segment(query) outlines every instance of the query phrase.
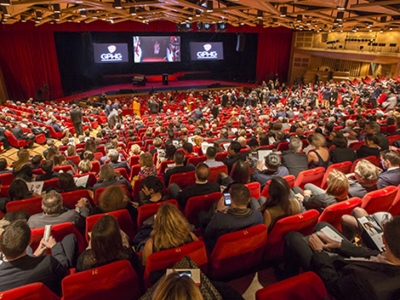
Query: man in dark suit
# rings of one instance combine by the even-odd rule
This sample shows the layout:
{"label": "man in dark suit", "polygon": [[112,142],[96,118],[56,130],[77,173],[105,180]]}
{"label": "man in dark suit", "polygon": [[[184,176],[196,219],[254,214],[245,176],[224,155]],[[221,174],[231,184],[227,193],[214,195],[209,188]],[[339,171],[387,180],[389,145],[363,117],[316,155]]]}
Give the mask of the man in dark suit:
{"label": "man in dark suit", "polygon": [[18,140],[24,140],[28,142],[29,143],[29,147],[33,146],[33,144],[35,140],[35,135],[33,134],[28,134],[23,132],[20,126],[20,122],[16,122],[16,126],[12,128],[11,127],[11,131]]}
{"label": "man in dark suit", "polygon": [[379,145],[382,151],[383,150],[389,150],[389,143],[386,135],[381,132],[380,131],[380,126],[378,123],[374,122],[367,122],[364,129],[365,130],[365,134],[374,134],[378,137],[379,141]]}
{"label": "man in dark suit", "polygon": [[386,170],[380,174],[377,184],[377,189],[381,189],[388,186],[398,186],[400,183],[400,155],[393,151],[388,150],[381,152],[381,160],[383,167]]}
{"label": "man in dark suit", "polygon": [[327,226],[343,239],[339,242],[334,240],[323,234],[312,234],[307,243],[302,234],[298,232],[290,232],[286,237],[285,252],[285,271],[288,276],[296,275],[300,267],[305,271],[310,270],[318,274],[323,281],[329,293],[337,299],[349,300],[362,299],[399,299],[400,285],[400,250],[398,242],[400,235],[400,216],[395,216],[392,220],[386,223],[383,228],[383,241],[386,251],[381,252],[364,247],[358,247],[349,242],[344,236],[328,223],[321,222],[315,227],[316,232]]}
{"label": "man in dark suit", "polygon": [[224,162],[224,163],[228,168],[228,173],[229,175],[231,171],[234,164],[239,160],[245,161],[246,160],[246,156],[245,153],[241,153],[240,151],[242,147],[241,147],[240,143],[236,141],[232,141],[228,148],[228,155]]}
{"label": "man in dark suit", "polygon": [[[0,266],[0,291],[4,291],[32,283],[41,282],[54,292],[60,295],[61,287],[61,281],[66,274],[68,268],[72,267],[72,261],[74,260],[76,244],[77,242],[75,235],[72,234],[65,236],[61,243],[57,243],[52,236],[46,243],[43,238],[33,255],[28,255],[27,250],[31,238],[31,230],[25,221],[21,220],[17,220],[6,227],[0,239],[0,246],[3,254],[7,260],[2,262]],[[46,255],[50,248],[52,255]]]}
{"label": "man in dark suit", "polygon": [[5,135],[5,129],[2,127],[0,127],[0,142],[2,142],[5,150],[9,150],[11,147],[8,140]]}
{"label": "man in dark suit", "polygon": [[164,176],[164,182],[166,187],[168,187],[169,182],[172,175],[175,174],[193,171],[195,170],[195,167],[191,164],[190,164],[186,166],[184,165],[185,157],[184,153],[180,151],[177,151],[174,156],[175,167],[172,168],[167,170]]}
{"label": "man in dark suit", "polygon": [[76,137],[78,137],[83,134],[82,123],[82,113],[78,106],[74,104],[73,104],[70,112],[70,116],[71,120],[74,125],[76,132]]}
{"label": "man in dark suit", "polygon": [[186,188],[182,190],[180,188],[177,184],[172,184],[169,186],[169,190],[172,197],[178,200],[178,202],[181,208],[184,209],[189,198],[196,196],[204,195],[216,192],[220,192],[220,187],[218,183],[214,182],[207,182],[210,172],[210,168],[204,163],[199,163],[196,167],[195,172],[196,184],[192,186]]}
{"label": "man in dark suit", "polygon": [[302,141],[297,137],[291,137],[289,146],[289,150],[285,153],[283,153],[282,161],[282,165],[286,167],[291,175],[293,175],[297,177],[300,172],[308,169],[308,160],[307,155],[299,153],[302,151]]}
{"label": "man in dark suit", "polygon": [[53,161],[49,160],[45,160],[47,161],[44,161],[41,167],[42,169],[45,173],[37,176],[35,180],[36,181],[42,181],[49,180],[53,178],[58,178],[59,173],[53,171]]}

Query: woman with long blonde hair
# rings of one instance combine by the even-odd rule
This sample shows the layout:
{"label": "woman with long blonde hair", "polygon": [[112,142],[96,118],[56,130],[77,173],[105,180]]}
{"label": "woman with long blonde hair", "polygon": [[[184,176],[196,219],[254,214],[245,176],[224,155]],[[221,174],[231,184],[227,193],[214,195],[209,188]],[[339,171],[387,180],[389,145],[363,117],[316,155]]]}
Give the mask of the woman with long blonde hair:
{"label": "woman with long blonde hair", "polygon": [[147,240],[142,253],[142,264],[146,265],[148,257],[153,253],[160,251],[178,247],[193,241],[197,241],[198,239],[195,234],[191,232],[190,224],[188,222],[181,212],[173,205],[168,203],[162,205],[154,217],[154,221],[153,230],[150,235],[150,238]]}
{"label": "woman with long blonde hair", "polygon": [[199,288],[190,277],[185,275],[181,277],[178,273],[174,272],[164,278],[157,287],[153,295],[152,300],[186,300],[188,299],[193,300],[204,300]]}
{"label": "woman with long blonde hair", "polygon": [[14,178],[21,178],[29,182],[32,180],[32,169],[30,161],[30,154],[28,150],[26,149],[22,149],[17,153],[18,159],[13,165],[13,170]]}

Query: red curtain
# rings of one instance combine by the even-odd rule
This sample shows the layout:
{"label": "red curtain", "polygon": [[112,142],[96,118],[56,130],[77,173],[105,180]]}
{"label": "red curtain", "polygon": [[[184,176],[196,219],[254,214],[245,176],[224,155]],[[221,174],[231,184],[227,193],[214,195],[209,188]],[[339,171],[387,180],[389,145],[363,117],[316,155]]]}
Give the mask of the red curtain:
{"label": "red curtain", "polygon": [[20,100],[27,99],[30,97],[36,98],[36,91],[43,87],[44,82],[48,84],[51,98],[55,98],[63,96],[53,32],[37,30],[33,31],[28,31],[8,30],[15,25],[0,27],[0,63],[8,93],[9,99]]}
{"label": "red curtain", "polygon": [[281,28],[271,28],[259,33],[258,38],[257,64],[256,73],[256,79],[258,83],[271,78],[276,74],[279,75],[280,82],[285,82],[287,78],[290,60],[292,37],[292,30],[283,27]]}

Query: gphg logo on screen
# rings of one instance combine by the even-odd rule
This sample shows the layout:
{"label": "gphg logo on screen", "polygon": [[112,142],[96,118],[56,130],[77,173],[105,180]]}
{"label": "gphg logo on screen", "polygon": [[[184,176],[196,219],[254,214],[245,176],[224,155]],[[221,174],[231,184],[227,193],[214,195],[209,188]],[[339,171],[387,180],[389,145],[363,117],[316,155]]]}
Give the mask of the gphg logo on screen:
{"label": "gphg logo on screen", "polygon": [[203,47],[205,51],[198,51],[197,54],[197,58],[200,59],[208,59],[210,58],[215,59],[219,56],[218,55],[217,51],[210,51],[212,47],[212,45],[210,44],[204,44]]}
{"label": "gphg logo on screen", "polygon": [[101,54],[101,61],[105,61],[103,62],[110,61],[122,61],[122,57],[123,58],[121,53],[113,53],[116,51],[116,47],[115,45],[111,45],[107,47],[109,53],[105,53]]}

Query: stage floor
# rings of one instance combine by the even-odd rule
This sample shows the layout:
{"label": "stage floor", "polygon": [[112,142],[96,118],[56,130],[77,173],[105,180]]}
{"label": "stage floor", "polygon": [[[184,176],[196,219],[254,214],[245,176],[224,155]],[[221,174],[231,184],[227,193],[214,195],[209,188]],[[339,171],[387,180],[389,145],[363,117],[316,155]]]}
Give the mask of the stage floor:
{"label": "stage floor", "polygon": [[[130,84],[119,84],[107,86],[102,87],[88,91],[72,95],[57,99],[59,101],[65,101],[69,102],[85,98],[97,96],[103,93],[110,95],[126,94],[135,93],[148,93],[153,87],[156,92],[163,91],[170,91],[194,89],[207,89],[211,85],[216,84],[220,85],[212,88],[216,88],[243,87],[249,88],[253,88],[257,85],[248,83],[238,82],[225,81],[211,80],[182,80],[180,81],[169,81],[169,85],[163,85],[162,82],[147,82],[145,86],[138,86]],[[122,90],[126,90],[126,92],[120,91]]]}

